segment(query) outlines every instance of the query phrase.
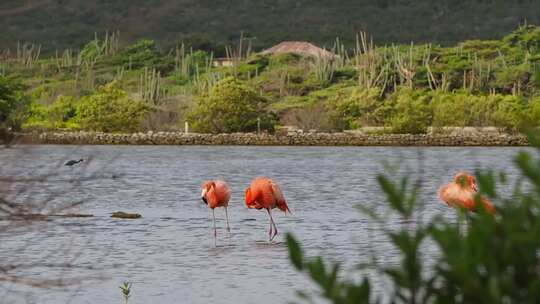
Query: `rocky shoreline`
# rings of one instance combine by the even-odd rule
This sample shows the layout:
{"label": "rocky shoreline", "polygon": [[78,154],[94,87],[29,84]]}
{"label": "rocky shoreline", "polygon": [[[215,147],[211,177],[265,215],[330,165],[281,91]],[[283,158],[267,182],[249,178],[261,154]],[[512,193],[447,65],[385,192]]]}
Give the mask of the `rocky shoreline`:
{"label": "rocky shoreline", "polygon": [[79,132],[50,132],[38,134],[19,134],[19,142],[27,144],[57,144],[80,145],[248,145],[271,146],[529,146],[528,140],[525,136],[518,134],[510,134],[498,132],[458,132],[419,134],[389,134],[354,132],[331,133],[301,132],[292,132],[272,134],[239,133],[225,134],[204,134],[176,132],[155,132],[124,134],[118,133]]}

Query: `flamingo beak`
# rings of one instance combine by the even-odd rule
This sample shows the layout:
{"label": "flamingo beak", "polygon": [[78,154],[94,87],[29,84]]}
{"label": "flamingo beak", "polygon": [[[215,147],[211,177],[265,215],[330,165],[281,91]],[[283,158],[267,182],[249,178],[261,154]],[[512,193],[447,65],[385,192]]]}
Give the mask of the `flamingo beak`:
{"label": "flamingo beak", "polygon": [[472,183],[472,188],[474,192],[478,192],[478,186],[474,183],[473,185]]}
{"label": "flamingo beak", "polygon": [[207,190],[205,189],[203,189],[201,193],[201,198],[203,202],[207,205],[208,205],[207,199],[206,198],[206,194]]}

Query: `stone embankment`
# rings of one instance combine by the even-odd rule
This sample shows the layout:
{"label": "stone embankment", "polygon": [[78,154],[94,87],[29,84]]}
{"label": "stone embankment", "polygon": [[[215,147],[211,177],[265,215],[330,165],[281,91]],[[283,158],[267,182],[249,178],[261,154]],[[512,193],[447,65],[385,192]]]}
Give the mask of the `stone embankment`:
{"label": "stone embankment", "polygon": [[36,134],[25,134],[20,137],[22,143],[47,144],[100,145],[238,145],[293,146],[527,146],[528,142],[525,136],[518,134],[511,134],[495,131],[479,131],[475,129],[467,131],[465,127],[457,131],[450,131],[442,133],[414,134],[387,134],[367,132],[318,133],[314,132],[305,133],[297,131],[273,134],[235,133],[229,134],[203,134],[176,132],[153,132],[128,134],[88,132],[55,132]]}

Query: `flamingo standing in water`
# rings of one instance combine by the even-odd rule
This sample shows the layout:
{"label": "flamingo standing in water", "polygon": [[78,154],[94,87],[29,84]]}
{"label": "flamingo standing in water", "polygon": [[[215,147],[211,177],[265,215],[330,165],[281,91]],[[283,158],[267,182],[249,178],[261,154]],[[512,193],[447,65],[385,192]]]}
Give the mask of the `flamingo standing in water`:
{"label": "flamingo standing in water", "polygon": [[286,213],[291,213],[289,209],[283,194],[279,186],[273,181],[266,177],[259,177],[252,180],[250,187],[245,190],[245,198],[246,206],[250,209],[266,209],[270,219],[269,239],[270,243],[278,233],[277,228],[272,216],[271,209],[277,208]]}
{"label": "flamingo standing in water", "polygon": [[[441,187],[438,194],[440,199],[451,207],[458,208],[463,208],[475,212],[477,211],[475,197],[478,191],[477,185],[475,177],[465,172],[460,172],[454,177],[454,181],[445,186]],[[497,212],[493,204],[486,197],[480,197],[480,202],[488,213],[493,215]]]}
{"label": "flamingo standing in water", "polygon": [[228,204],[230,200],[231,194],[230,188],[228,184],[224,181],[220,180],[210,180],[203,183],[202,188],[201,199],[212,209],[214,232],[214,237],[217,238],[217,233],[215,217],[214,209],[217,207],[224,207],[226,215],[226,222],[228,233],[230,230],[228,215]]}

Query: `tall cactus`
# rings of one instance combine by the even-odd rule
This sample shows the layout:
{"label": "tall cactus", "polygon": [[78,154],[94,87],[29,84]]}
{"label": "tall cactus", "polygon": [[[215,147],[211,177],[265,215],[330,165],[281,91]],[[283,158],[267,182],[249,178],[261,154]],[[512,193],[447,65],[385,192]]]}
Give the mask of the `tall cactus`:
{"label": "tall cactus", "polygon": [[335,70],[334,59],[327,56],[316,56],[314,61],[313,68],[315,75],[316,80],[323,83],[328,83],[332,81],[334,74]]}
{"label": "tall cactus", "polygon": [[398,47],[394,47],[394,63],[402,84],[406,84],[409,88],[413,89],[413,81],[416,74],[417,65],[414,58],[414,46],[412,42],[408,50],[405,54],[402,54]]}
{"label": "tall cactus", "polygon": [[28,68],[33,68],[38,61],[41,54],[41,45],[27,44],[28,43],[21,44],[19,41],[17,44],[17,61],[24,66]]}
{"label": "tall cactus", "polygon": [[147,102],[158,106],[160,102],[163,97],[163,91],[161,85],[161,73],[155,69],[151,69],[145,68],[143,74],[141,74],[139,84],[139,94],[142,99]]}
{"label": "tall cactus", "polygon": [[358,82],[359,86],[365,89],[369,89],[375,87],[381,87],[381,95],[388,83],[389,77],[389,61],[386,55],[386,49],[382,52],[377,52],[372,39],[368,39],[367,33],[361,32],[356,38],[356,43],[354,55],[355,63],[358,70]]}

